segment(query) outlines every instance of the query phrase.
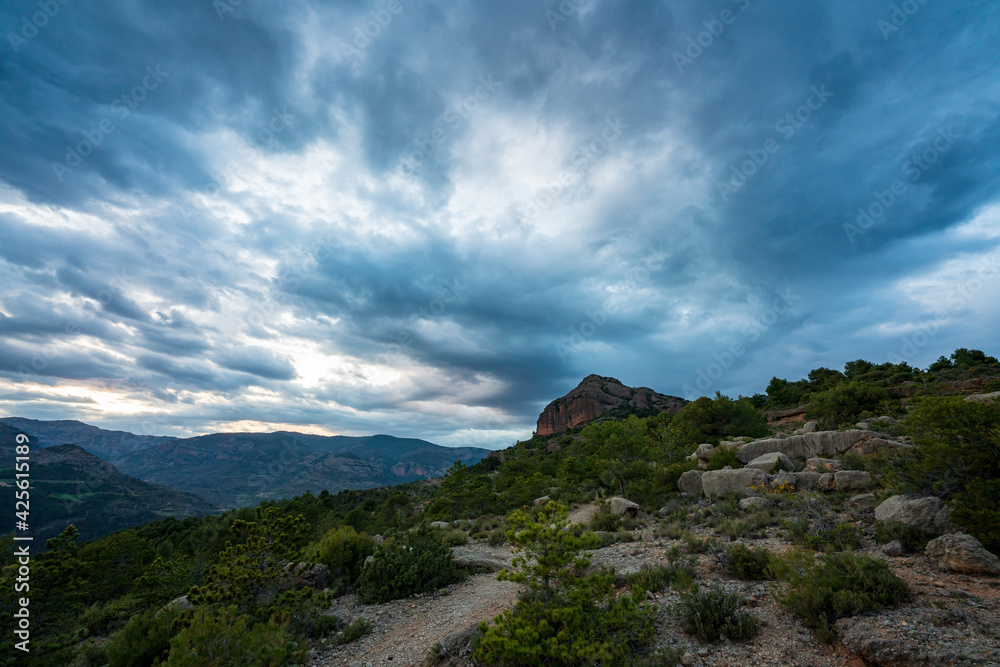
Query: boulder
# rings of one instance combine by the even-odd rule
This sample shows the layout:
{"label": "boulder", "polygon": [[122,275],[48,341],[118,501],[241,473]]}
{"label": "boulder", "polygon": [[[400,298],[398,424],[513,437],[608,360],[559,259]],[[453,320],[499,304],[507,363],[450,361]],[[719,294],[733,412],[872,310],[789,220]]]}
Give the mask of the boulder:
{"label": "boulder", "polygon": [[868,438],[858,442],[849,449],[848,453],[856,454],[860,456],[869,456],[878,452],[905,449],[912,449],[912,446],[900,442],[887,440],[882,438]]}
{"label": "boulder", "polygon": [[702,494],[702,482],[701,478],[704,472],[691,470],[683,473],[680,477],[678,483],[679,488],[682,493],[697,494]]}
{"label": "boulder", "polygon": [[847,500],[847,503],[855,507],[874,507],[876,504],[876,500],[874,494],[870,493],[865,493],[853,496]]}
{"label": "boulder", "polygon": [[537,506],[546,504],[552,499],[548,496],[544,496],[537,498],[533,501],[533,505]]}
{"label": "boulder", "polygon": [[561,448],[558,443],[552,442],[547,445],[546,451],[550,453],[554,453],[559,452]]}
{"label": "boulder", "polygon": [[795,473],[796,488],[799,490],[808,491],[816,490],[818,482],[821,476],[820,473],[809,471],[803,471]]}
{"label": "boulder", "polygon": [[793,473],[786,471],[781,471],[774,475],[770,482],[771,488],[777,490],[794,490],[796,487],[796,480]]}
{"label": "boulder", "polygon": [[494,572],[499,571],[508,565],[503,559],[494,556],[483,554],[474,547],[466,546],[457,546],[452,548],[452,552],[457,566],[461,568],[470,569],[472,568]]}
{"label": "boulder", "polygon": [[975,402],[984,403],[988,405],[992,405],[1000,401],[1000,391],[983,394],[978,394],[967,396],[964,400],[968,402]]}
{"label": "boulder", "polygon": [[799,435],[803,434],[816,432],[818,429],[818,421],[809,421],[804,424],[801,428],[795,430],[793,433]]}
{"label": "boulder", "polygon": [[615,515],[623,515],[627,514],[631,516],[636,516],[640,509],[638,504],[634,502],[621,497],[612,497],[609,502],[611,512]]}
{"label": "boulder", "polygon": [[433,521],[428,525],[432,528],[442,529],[446,529],[449,527],[449,523],[445,521]]}
{"label": "boulder", "polygon": [[766,473],[772,472],[779,463],[783,470],[794,471],[794,466],[791,460],[784,454],[780,452],[773,452],[761,455],[745,465],[747,467],[762,470]]}
{"label": "boulder", "polygon": [[324,564],[297,563],[296,565],[289,564],[288,569],[291,574],[291,579],[283,582],[282,587],[286,589],[308,587],[320,590],[327,588],[330,582],[330,571],[328,566]]}
{"label": "boulder", "polygon": [[930,541],[926,546],[925,553],[940,569],[971,574],[988,574],[1000,576],[1000,559],[994,554],[986,550],[978,540],[972,536],[964,533],[950,533]]}
{"label": "boulder", "polygon": [[165,611],[186,611],[194,608],[194,604],[189,601],[187,594],[168,602],[157,614],[161,613]]}
{"label": "boulder", "polygon": [[820,431],[780,438],[766,438],[749,443],[740,448],[737,455],[741,462],[748,463],[763,454],[774,452],[780,452],[792,459],[806,460],[815,457],[830,457],[844,454],[858,443],[864,440],[879,437],[876,432],[865,430],[852,429],[845,431]]}
{"label": "boulder", "polygon": [[937,533],[947,532],[950,527],[950,510],[941,499],[933,496],[918,498],[910,498],[900,495],[894,495],[881,503],[875,509],[875,519],[884,522],[894,522],[917,528],[926,532]]}
{"label": "boulder", "polygon": [[818,477],[815,488],[816,491],[827,492],[835,491],[835,473],[823,473]]}
{"label": "boulder", "polygon": [[753,487],[762,488],[766,484],[767,476],[763,471],[757,469],[743,468],[741,469],[733,469],[713,471],[706,471],[701,478],[703,492],[707,495],[720,495],[733,490],[743,495],[748,495],[753,492]]}
{"label": "boulder", "polygon": [[437,646],[437,658],[441,661],[450,658],[461,658],[471,656],[473,640],[480,635],[478,623],[474,623],[444,637]]}
{"label": "boulder", "polygon": [[812,458],[807,460],[805,469],[806,471],[823,473],[826,472],[836,472],[842,470],[842,464],[837,459],[820,458]]}
{"label": "boulder", "polygon": [[904,550],[900,540],[893,540],[883,546],[882,549],[883,553],[889,556],[896,557],[902,556]]}
{"label": "boulder", "polygon": [[865,471],[847,470],[842,470],[834,474],[836,490],[847,492],[863,490],[872,487],[872,481],[869,473]]}
{"label": "boulder", "polygon": [[743,510],[755,510],[774,505],[774,501],[758,496],[750,496],[744,498],[739,501],[739,508]]}
{"label": "boulder", "polygon": [[715,447],[711,444],[703,443],[704,444],[699,444],[694,453],[687,458],[694,459],[698,459],[706,461],[710,459],[711,454],[715,451]]}

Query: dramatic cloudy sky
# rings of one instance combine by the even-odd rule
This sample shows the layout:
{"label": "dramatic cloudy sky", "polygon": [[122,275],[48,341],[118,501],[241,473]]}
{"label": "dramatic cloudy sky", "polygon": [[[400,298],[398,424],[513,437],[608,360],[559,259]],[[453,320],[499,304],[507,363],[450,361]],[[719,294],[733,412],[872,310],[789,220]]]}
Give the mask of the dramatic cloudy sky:
{"label": "dramatic cloudy sky", "polygon": [[848,359],[904,359],[920,367],[962,345],[1000,353],[1000,5],[988,0],[820,1],[409,0],[343,2],[6,0],[0,20],[0,413],[41,419],[76,418],[110,428],[178,435],[224,430],[290,429],[342,434],[392,433],[454,445],[504,446],[530,433],[541,407],[593,372],[685,397],[761,392],[772,375],[798,378],[818,365],[841,367]]}

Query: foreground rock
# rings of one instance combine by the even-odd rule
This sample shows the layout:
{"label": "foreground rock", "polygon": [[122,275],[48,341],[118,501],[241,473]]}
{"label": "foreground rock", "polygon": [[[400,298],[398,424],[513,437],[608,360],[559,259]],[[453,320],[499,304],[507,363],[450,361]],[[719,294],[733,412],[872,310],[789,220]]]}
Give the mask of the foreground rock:
{"label": "foreground rock", "polygon": [[771,452],[758,457],[746,464],[746,468],[755,468],[763,471],[770,474],[778,465],[782,470],[794,471],[794,466],[790,458],[781,452]]}
{"label": "foreground rock", "polygon": [[636,516],[639,512],[640,508],[637,503],[621,497],[613,497],[609,502],[611,513],[615,515],[623,515],[627,514],[631,516]]}
{"label": "foreground rock", "polygon": [[618,408],[628,408],[676,413],[689,402],[682,398],[660,394],[646,387],[631,388],[624,385],[615,378],[589,375],[577,387],[564,396],[549,403],[538,418],[536,432],[537,436],[549,436],[563,432],[603,416]]}
{"label": "foreground rock", "polygon": [[703,487],[701,478],[704,472],[691,470],[683,473],[680,477],[678,483],[679,488],[682,493],[691,494],[702,494]]}
{"label": "foreground rock", "polygon": [[928,532],[937,534],[948,531],[950,527],[950,509],[946,507],[941,499],[936,497],[910,498],[900,495],[896,495],[887,499],[875,508],[875,519],[884,522],[896,522]]}
{"label": "foreground rock", "polygon": [[940,569],[970,574],[987,574],[1000,576],[1000,558],[985,549],[979,541],[970,535],[962,533],[952,533],[936,538],[928,543],[925,552],[929,559],[937,565]]}
{"label": "foreground rock", "polygon": [[767,475],[761,470],[748,468],[740,469],[727,469],[715,471],[705,471],[701,477],[703,492],[707,495],[721,495],[732,490],[744,496],[754,492],[754,488],[762,488],[767,482]]}

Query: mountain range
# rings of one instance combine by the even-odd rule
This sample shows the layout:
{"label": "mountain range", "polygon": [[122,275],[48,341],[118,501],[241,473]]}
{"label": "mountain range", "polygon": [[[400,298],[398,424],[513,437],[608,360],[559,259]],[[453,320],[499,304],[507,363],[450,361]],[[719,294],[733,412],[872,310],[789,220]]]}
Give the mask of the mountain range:
{"label": "mountain range", "polygon": [[[111,464],[75,445],[67,444],[41,448],[36,437],[27,434],[29,441],[29,530],[37,543],[57,535],[72,522],[86,541],[112,532],[170,516],[178,517],[208,515],[220,509],[202,497],[140,480],[122,473]],[[8,502],[3,505],[11,510],[0,515],[0,534],[9,533],[15,529],[14,472],[16,436],[24,431],[0,422],[0,489]]]}
{"label": "mountain range", "polygon": [[196,494],[224,508],[259,504],[262,500],[289,497],[312,491],[372,488],[399,484],[442,475],[457,460],[468,465],[483,459],[490,450],[470,447],[453,448],[440,446],[423,440],[382,435],[358,437],[313,435],[290,432],[260,433],[218,433],[188,438],[137,435],[122,431],[110,431],[73,420],[45,421],[11,417],[0,419],[0,424],[19,429],[34,437],[42,448],[71,444],[97,455],[125,474],[145,481]]}

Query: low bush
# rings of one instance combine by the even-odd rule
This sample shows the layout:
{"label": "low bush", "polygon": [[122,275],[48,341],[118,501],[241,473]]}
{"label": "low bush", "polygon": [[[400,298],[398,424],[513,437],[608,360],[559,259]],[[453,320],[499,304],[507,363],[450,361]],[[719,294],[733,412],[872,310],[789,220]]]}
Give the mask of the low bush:
{"label": "low bush", "polygon": [[728,593],[717,585],[703,591],[696,585],[690,592],[683,594],[676,610],[683,622],[686,631],[695,635],[704,642],[712,642],[724,637],[735,642],[755,637],[759,631],[758,621],[751,613],[739,610],[747,601],[736,593]]}
{"label": "low bush", "polygon": [[131,618],[125,626],[110,637],[105,648],[108,664],[112,667],[139,667],[164,661],[170,648],[171,640],[178,630],[173,625],[181,614],[180,610],[168,608],[161,611],[149,609]]}
{"label": "low bush", "polygon": [[306,560],[327,565],[330,570],[331,580],[330,589],[335,595],[343,593],[354,588],[358,580],[366,558],[374,553],[376,544],[373,538],[363,533],[359,533],[350,526],[342,526],[330,530],[315,544],[306,549],[305,556]]}
{"label": "low bush", "polygon": [[770,568],[773,555],[767,548],[757,548],[751,549],[740,542],[730,547],[727,551],[724,559],[724,563],[732,575],[740,579],[749,580],[762,580],[774,578]]}
{"label": "low bush", "polygon": [[720,447],[718,447],[711,452],[707,465],[707,470],[712,471],[717,470],[721,470],[727,466],[736,469],[742,467],[742,463],[738,458],[736,450]]}
{"label": "low bush", "polygon": [[828,552],[850,550],[856,549],[860,542],[862,531],[851,523],[838,523],[820,515],[815,515],[810,517],[803,516],[796,521],[786,521],[785,525],[795,543],[806,546],[814,550]]}
{"label": "low bush", "polygon": [[918,553],[923,551],[929,541],[934,539],[935,535],[915,527],[897,522],[880,522],[876,523],[874,538],[880,543],[885,544],[897,539],[902,545],[905,552],[912,553]]}
{"label": "low bush", "polygon": [[206,665],[240,665],[246,667],[275,667],[300,661],[305,657],[305,650],[297,646],[286,626],[274,620],[254,623],[248,615],[238,614],[237,606],[219,608],[203,607],[196,610],[189,623],[171,639],[169,657],[165,664],[169,667],[202,667]]}
{"label": "low bush", "polygon": [[832,643],[836,637],[833,625],[840,618],[870,611],[878,611],[906,600],[909,595],[907,584],[895,574],[884,560],[851,553],[839,553],[816,556],[800,550],[794,550],[783,556],[775,558],[771,566],[777,578],[785,584],[772,592],[775,599],[801,618],[806,626],[815,629],[820,640],[826,643]]}
{"label": "low bush", "polygon": [[382,544],[377,546],[373,555],[373,560],[362,568],[359,583],[358,599],[364,604],[381,603],[436,589],[454,583],[460,576],[452,553],[428,528],[404,535],[391,536]]}

